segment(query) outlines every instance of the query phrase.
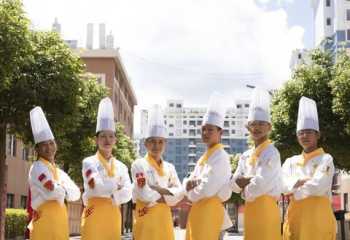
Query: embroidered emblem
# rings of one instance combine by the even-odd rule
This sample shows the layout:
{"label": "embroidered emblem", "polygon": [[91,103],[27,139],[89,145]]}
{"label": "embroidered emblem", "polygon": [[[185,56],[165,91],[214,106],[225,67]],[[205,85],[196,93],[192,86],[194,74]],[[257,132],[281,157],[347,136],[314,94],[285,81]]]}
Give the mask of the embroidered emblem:
{"label": "embroidered emblem", "polygon": [[138,210],[138,216],[141,217],[147,214],[148,210],[148,208],[146,207],[143,208]]}
{"label": "embroidered emblem", "polygon": [[84,218],[86,218],[90,216],[93,212],[94,210],[94,206],[92,206],[88,208],[85,208],[84,214]]}
{"label": "embroidered emblem", "polygon": [[38,178],[38,179],[41,183],[45,178],[46,180],[46,176],[43,172]]}
{"label": "embroidered emblem", "polygon": [[54,186],[52,181],[51,180],[47,180],[49,181],[45,182],[43,186],[47,189],[47,190],[52,191],[54,190]]}
{"label": "embroidered emblem", "polygon": [[85,175],[87,178],[92,174],[92,170],[90,169],[88,169],[85,174]]}

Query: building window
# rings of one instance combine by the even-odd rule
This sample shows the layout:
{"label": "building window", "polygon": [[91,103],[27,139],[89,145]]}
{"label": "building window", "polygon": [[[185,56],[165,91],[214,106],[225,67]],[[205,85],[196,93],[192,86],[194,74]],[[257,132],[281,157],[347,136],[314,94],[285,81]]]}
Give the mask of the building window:
{"label": "building window", "polygon": [[326,0],[326,6],[329,7],[331,6],[331,1],[330,0]]}
{"label": "building window", "polygon": [[15,157],[16,155],[17,140],[15,135],[10,135],[9,142],[9,152],[11,156]]}
{"label": "building window", "polygon": [[232,120],[231,125],[235,125],[236,124],[234,120],[233,122]]}
{"label": "building window", "polygon": [[347,41],[350,41],[350,29],[348,29],[347,32]]}
{"label": "building window", "polygon": [[347,9],[346,12],[346,17],[347,21],[350,21],[350,9]]}
{"label": "building window", "polygon": [[326,25],[329,26],[331,25],[331,18],[327,18],[326,21]]}
{"label": "building window", "polygon": [[228,130],[224,130],[223,132],[223,136],[229,136],[229,131]]}
{"label": "building window", "polygon": [[194,129],[190,129],[189,132],[190,137],[191,136],[195,136],[196,134],[196,130]]}
{"label": "building window", "polygon": [[174,136],[174,133],[169,133],[169,136]]}
{"label": "building window", "polygon": [[28,161],[29,155],[29,149],[25,147],[22,149],[22,160]]}
{"label": "building window", "polygon": [[174,103],[170,103],[169,106],[170,107],[174,107]]}
{"label": "building window", "polygon": [[6,207],[9,208],[14,208],[14,194],[8,193],[7,196],[7,203]]}
{"label": "building window", "polygon": [[189,123],[190,126],[196,126],[196,121],[192,120],[190,120]]}
{"label": "building window", "polygon": [[181,104],[177,104],[176,106],[177,108],[181,108],[183,106]]}
{"label": "building window", "polygon": [[242,108],[242,105],[241,104],[237,104],[236,108],[237,106],[237,110],[238,109]]}
{"label": "building window", "polygon": [[187,125],[187,120],[184,120],[183,123],[185,125]]}
{"label": "building window", "polygon": [[229,127],[229,121],[224,121],[224,127]]}
{"label": "building window", "polygon": [[183,133],[186,134],[187,132],[187,130],[185,129],[183,129]]}
{"label": "building window", "polygon": [[201,126],[202,124],[202,120],[198,120],[197,123],[197,125]]}
{"label": "building window", "polygon": [[22,195],[21,198],[21,207],[24,209],[28,208],[27,207],[27,196]]}
{"label": "building window", "polygon": [[244,104],[245,108],[249,108],[249,104],[245,104],[245,106]]}
{"label": "building window", "polygon": [[169,124],[169,127],[174,127],[174,124]]}
{"label": "building window", "polygon": [[234,134],[236,133],[235,130],[231,130],[231,133]]}
{"label": "building window", "polygon": [[197,134],[201,134],[201,129],[197,129]]}

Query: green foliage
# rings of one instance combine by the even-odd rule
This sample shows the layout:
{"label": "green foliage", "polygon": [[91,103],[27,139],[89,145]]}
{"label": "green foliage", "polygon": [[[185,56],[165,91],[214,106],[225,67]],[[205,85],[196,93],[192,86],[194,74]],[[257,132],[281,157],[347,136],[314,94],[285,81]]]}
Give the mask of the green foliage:
{"label": "green foliage", "polygon": [[12,77],[16,76],[20,71],[20,66],[22,66],[25,61],[24,57],[28,52],[31,46],[28,33],[29,33],[29,21],[26,17],[23,10],[21,0],[0,0],[0,70],[0,93],[6,90],[10,87],[12,81]]}
{"label": "green foliage", "polygon": [[[240,154],[235,154],[230,156],[230,161],[233,174],[236,170],[237,169],[240,157]],[[231,201],[236,204],[241,204],[245,201],[241,198],[240,194],[233,192],[231,196],[230,201]]]}
{"label": "green foliage", "polygon": [[135,147],[133,142],[124,132],[124,127],[121,123],[117,123],[116,127],[117,143],[114,149],[113,153],[116,158],[125,164],[130,168],[132,163],[136,158],[137,157]]}
{"label": "green foliage", "polygon": [[297,142],[296,135],[296,127],[299,99],[304,96],[314,99],[317,103],[320,124],[321,138],[319,144],[335,157],[335,164],[340,168],[350,169],[350,163],[347,159],[349,155],[348,147],[342,143],[349,142],[350,137],[345,130],[345,120],[339,116],[340,109],[336,112],[333,103],[338,101],[340,107],[345,105],[340,105],[341,101],[334,98],[334,90],[338,85],[336,75],[337,64],[334,65],[334,57],[329,53],[316,49],[311,54],[311,63],[306,65],[302,65],[297,68],[292,77],[281,89],[277,91],[273,98],[272,105],[272,131],[271,136],[281,153],[282,160],[301,152],[301,148]]}
{"label": "green foliage", "polygon": [[13,238],[19,236],[24,236],[27,224],[27,213],[25,210],[21,209],[6,209],[5,230],[5,237],[8,238]]}

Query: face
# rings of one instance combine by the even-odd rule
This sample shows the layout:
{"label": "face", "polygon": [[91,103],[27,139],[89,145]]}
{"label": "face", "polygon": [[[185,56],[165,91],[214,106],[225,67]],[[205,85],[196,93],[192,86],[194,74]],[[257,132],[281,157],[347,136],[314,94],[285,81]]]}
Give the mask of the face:
{"label": "face", "polygon": [[38,154],[38,156],[43,158],[47,160],[54,160],[55,155],[57,150],[57,146],[54,140],[47,140],[49,141],[44,141],[37,144],[35,148]]}
{"label": "face", "polygon": [[151,137],[145,140],[145,146],[149,154],[154,158],[155,158],[159,159],[163,153],[165,149],[166,145],[166,140],[165,138],[157,137]]}
{"label": "face", "polygon": [[247,126],[246,126],[253,140],[256,141],[261,139],[267,136],[271,130],[271,124],[267,122],[263,121],[252,121],[248,122]]}
{"label": "face", "polygon": [[221,137],[222,133],[222,129],[214,125],[209,124],[205,124],[207,125],[202,126],[201,132],[202,140],[205,144],[210,145],[212,145],[220,142]]}
{"label": "face", "polygon": [[305,150],[316,148],[317,148],[317,144],[320,137],[320,133],[314,130],[310,129],[305,129],[297,132],[297,138],[299,143],[303,148]]}
{"label": "face", "polygon": [[116,139],[115,132],[111,131],[100,131],[96,137],[96,145],[97,145],[99,150],[107,152],[111,152],[113,148],[113,147],[116,143]]}

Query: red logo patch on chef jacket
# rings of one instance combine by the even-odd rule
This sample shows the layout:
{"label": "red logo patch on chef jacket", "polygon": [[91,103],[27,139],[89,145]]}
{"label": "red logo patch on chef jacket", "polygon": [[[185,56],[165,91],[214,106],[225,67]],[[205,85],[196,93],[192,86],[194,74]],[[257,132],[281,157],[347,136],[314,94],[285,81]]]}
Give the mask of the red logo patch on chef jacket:
{"label": "red logo patch on chef jacket", "polygon": [[46,176],[43,172],[38,178],[38,179],[41,183],[45,178],[46,180]]}
{"label": "red logo patch on chef jacket", "polygon": [[52,191],[54,190],[54,186],[52,181],[51,180],[47,180],[49,181],[45,182],[44,186],[47,190]]}
{"label": "red logo patch on chef jacket", "polygon": [[92,206],[88,208],[85,208],[84,214],[84,218],[86,218],[90,216],[93,212],[94,208],[94,206]]}
{"label": "red logo patch on chef jacket", "polygon": [[85,174],[87,178],[92,174],[92,170],[90,169],[88,169],[85,173]]}

